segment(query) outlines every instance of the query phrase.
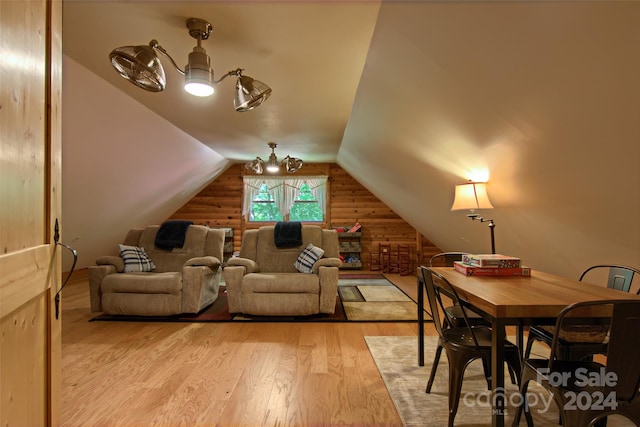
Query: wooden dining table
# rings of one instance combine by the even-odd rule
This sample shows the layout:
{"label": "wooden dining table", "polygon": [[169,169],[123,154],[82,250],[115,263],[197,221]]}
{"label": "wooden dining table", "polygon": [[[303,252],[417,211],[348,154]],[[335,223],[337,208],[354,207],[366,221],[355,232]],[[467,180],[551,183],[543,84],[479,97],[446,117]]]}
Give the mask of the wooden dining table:
{"label": "wooden dining table", "polygon": [[[556,318],[562,309],[575,302],[615,299],[640,299],[637,295],[583,282],[565,277],[533,270],[530,277],[516,276],[467,276],[449,267],[430,267],[430,269],[447,279],[456,290],[463,304],[479,314],[492,324],[492,358],[491,363],[493,399],[492,426],[504,426],[505,405],[504,384],[504,351],[506,335],[505,326],[517,326],[516,343],[522,354],[524,326],[534,324],[555,324]],[[424,366],[424,286],[420,270],[418,283],[419,365]]]}

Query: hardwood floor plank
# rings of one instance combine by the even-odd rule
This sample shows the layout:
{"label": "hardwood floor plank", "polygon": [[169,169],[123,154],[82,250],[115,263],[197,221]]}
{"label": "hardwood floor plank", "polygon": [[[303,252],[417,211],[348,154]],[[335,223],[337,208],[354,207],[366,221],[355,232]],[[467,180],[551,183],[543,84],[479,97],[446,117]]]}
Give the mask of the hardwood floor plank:
{"label": "hardwood floor plank", "polygon": [[[401,422],[363,338],[372,335],[416,336],[418,326],[412,322],[276,323],[194,323],[88,322],[94,314],[90,312],[87,274],[84,270],[76,273],[63,292],[62,303],[63,328],[62,368],[63,372],[61,421],[63,426],[72,427],[137,426],[398,426]],[[415,295],[415,276],[388,275],[389,279],[411,296]],[[432,328],[427,324],[427,334],[434,334]]]}

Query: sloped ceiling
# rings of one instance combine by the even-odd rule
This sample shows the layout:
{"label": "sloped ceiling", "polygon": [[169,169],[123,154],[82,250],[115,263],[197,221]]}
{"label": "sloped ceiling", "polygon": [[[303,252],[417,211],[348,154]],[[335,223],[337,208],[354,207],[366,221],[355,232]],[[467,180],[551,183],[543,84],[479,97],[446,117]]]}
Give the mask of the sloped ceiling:
{"label": "sloped ceiling", "polygon": [[[277,153],[303,158],[306,162],[335,162],[344,129],[349,116],[376,19],[380,2],[168,1],[70,1],[64,3],[64,53],[105,80],[231,161],[250,160],[258,156],[269,157],[268,141],[278,143]],[[108,57],[112,49],[128,45],[146,45],[155,38],[183,70],[188,56],[197,42],[189,34],[185,22],[192,17],[206,20],[214,27],[209,39],[201,42],[210,58],[215,80],[231,70],[243,67],[245,74],[270,85],[274,94],[258,109],[238,114],[232,107],[236,78],[228,78],[218,85],[212,97],[200,98],[187,94],[183,88],[184,79],[164,56],[159,55],[165,70],[168,85],[162,93],[145,92],[121,78],[111,66]]]}
{"label": "sloped ceiling", "polygon": [[[72,68],[85,78],[92,73],[122,95],[95,97],[91,93],[64,97],[68,105],[103,102],[102,118],[139,105],[209,148],[219,171],[229,161],[242,161],[267,154],[266,141],[279,142],[279,152],[312,161],[335,161],[443,250],[489,251],[489,230],[482,224],[466,219],[464,213],[450,211],[454,185],[470,178],[473,171],[489,173],[489,194],[495,209],[482,213],[495,219],[497,251],[522,257],[532,267],[575,277],[587,265],[608,261],[640,266],[640,55],[640,2],[253,2],[65,2],[63,46]],[[235,113],[231,106],[233,84],[224,82],[211,100],[194,99],[181,92],[179,75],[166,66],[169,86],[162,94],[147,93],[117,77],[105,57],[116,46],[147,43],[152,38],[186,62],[186,54],[194,45],[183,24],[190,15],[208,19],[215,28],[211,39],[203,43],[218,74],[241,65],[248,74],[271,85],[275,93],[262,107],[247,113]],[[65,115],[65,172],[65,176],[81,176],[73,154],[81,143],[75,118]],[[67,193],[67,178],[63,181],[65,217],[81,211],[79,197],[99,199],[88,192]],[[86,165],[81,175],[87,188],[110,187],[104,176],[96,177]],[[91,248],[107,249],[113,242],[85,237],[77,242],[91,240]],[[98,226],[111,223],[106,214],[92,212],[91,221]],[[108,127],[96,117],[83,119],[99,133]],[[145,179],[163,181],[162,170],[146,169]],[[176,185],[162,195],[169,200],[177,193],[186,198],[195,190],[179,192]],[[117,152],[132,142],[125,135],[112,143]],[[154,211],[160,217],[169,215],[167,207]],[[99,203],[120,203],[115,195]],[[78,227],[83,215],[75,214],[73,227]],[[147,119],[135,126],[154,128]],[[201,173],[202,186],[213,175]],[[122,228],[140,224],[123,220]],[[76,82],[65,79],[65,89]]]}
{"label": "sloped ceiling", "polygon": [[[454,185],[472,177],[474,170],[489,172],[489,194],[495,209],[482,213],[496,220],[496,243],[498,252],[517,254],[534,267],[575,277],[588,265],[612,261],[640,266],[640,174],[640,57],[636,53],[640,45],[640,4],[593,2],[386,2],[382,5],[353,110],[338,154],[338,162],[392,208],[442,248],[487,252],[490,248],[487,226],[467,220],[462,212],[450,212]],[[396,72],[390,77],[388,64],[394,64]]]}

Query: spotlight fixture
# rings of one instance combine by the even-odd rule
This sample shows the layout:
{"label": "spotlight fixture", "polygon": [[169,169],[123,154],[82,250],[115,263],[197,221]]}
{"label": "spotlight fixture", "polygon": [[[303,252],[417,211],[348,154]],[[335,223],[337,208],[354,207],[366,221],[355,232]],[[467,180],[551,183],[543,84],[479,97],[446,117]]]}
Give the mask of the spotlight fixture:
{"label": "spotlight fixture", "polygon": [[292,157],[288,155],[279,163],[275,153],[276,143],[271,142],[267,144],[272,150],[268,160],[266,163],[259,157],[252,161],[245,163],[245,168],[259,175],[263,173],[265,168],[268,172],[273,173],[280,171],[280,166],[284,166],[286,171],[289,173],[296,173],[303,165],[302,159]]}
{"label": "spotlight fixture", "polygon": [[451,210],[470,210],[470,213],[466,215],[472,220],[478,220],[481,222],[489,222],[488,227],[490,228],[491,246],[492,254],[495,254],[495,241],[494,232],[495,224],[493,219],[486,219],[474,212],[477,209],[492,209],[493,207],[488,197],[486,187],[486,183],[482,182],[470,182],[464,184],[456,185],[454,200]]}
{"label": "spotlight fixture", "polygon": [[166,80],[165,73],[156,51],[168,58],[175,69],[185,77],[184,89],[190,94],[203,97],[212,95],[214,91],[214,85],[218,84],[228,77],[237,76],[234,104],[235,110],[241,112],[249,111],[263,103],[271,94],[271,89],[265,84],[248,76],[242,74],[243,69],[239,68],[228,72],[218,80],[214,80],[214,73],[210,63],[210,59],[205,50],[201,45],[202,40],[208,40],[213,27],[207,21],[196,18],[190,18],[185,22],[190,35],[197,40],[197,44],[188,56],[188,62],[184,70],[180,69],[174,60],[167,52],[155,39],[150,41],[149,45],[125,46],[114,49],[109,56],[112,65],[121,76],[140,88],[153,92],[160,92],[166,88]]}

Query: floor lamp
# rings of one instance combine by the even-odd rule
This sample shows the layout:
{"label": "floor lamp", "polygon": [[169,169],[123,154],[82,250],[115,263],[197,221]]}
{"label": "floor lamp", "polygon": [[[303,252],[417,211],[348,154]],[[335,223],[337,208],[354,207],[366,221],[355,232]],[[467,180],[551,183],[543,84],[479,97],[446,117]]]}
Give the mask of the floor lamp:
{"label": "floor lamp", "polygon": [[493,207],[488,198],[486,187],[486,183],[482,182],[471,182],[456,185],[454,201],[451,209],[452,211],[461,210],[469,210],[472,212],[467,215],[470,219],[482,222],[487,222],[490,229],[491,243],[491,253],[495,255],[495,241],[494,232],[495,224],[493,219],[486,219],[474,212],[477,209],[492,209]]}

